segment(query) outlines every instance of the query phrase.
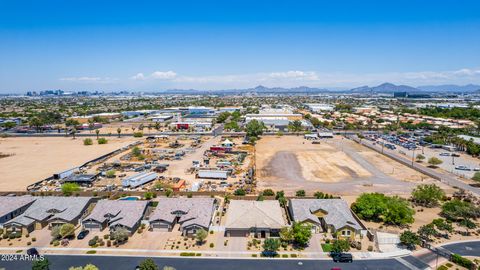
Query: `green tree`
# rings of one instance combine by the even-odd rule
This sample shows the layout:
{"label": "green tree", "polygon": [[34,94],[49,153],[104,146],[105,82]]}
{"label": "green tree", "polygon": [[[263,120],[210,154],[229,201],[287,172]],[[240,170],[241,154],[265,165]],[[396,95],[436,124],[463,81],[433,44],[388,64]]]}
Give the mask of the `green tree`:
{"label": "green tree", "polygon": [[432,167],[435,168],[439,165],[443,163],[444,162],[436,157],[432,157],[428,160],[428,164]]}
{"label": "green tree", "polygon": [[386,206],[387,204],[387,210],[383,214],[383,221],[388,224],[398,225],[402,225],[409,224],[414,222],[414,217],[415,211],[410,206],[407,200],[396,196],[392,197],[387,197]]}
{"label": "green tree", "polygon": [[432,222],[432,224],[434,224],[436,228],[442,231],[452,232],[453,230],[453,226],[449,223],[444,220],[445,219],[439,218],[438,219],[434,219]]}
{"label": "green tree", "polygon": [[202,229],[196,231],[196,236],[195,234],[196,239],[199,244],[203,244],[203,243],[207,237],[208,235],[207,231],[202,228]]}
{"label": "green tree", "polygon": [[413,201],[418,204],[427,207],[433,207],[438,205],[440,200],[442,200],[445,195],[445,193],[441,188],[434,184],[422,184],[424,185],[419,185],[412,191],[411,196]]}
{"label": "green tree", "polygon": [[119,137],[120,139],[121,129],[122,128],[117,128],[118,139]]}
{"label": "green tree", "polygon": [[50,232],[51,237],[52,235],[53,240],[56,240],[61,238],[60,230],[61,226],[57,225],[58,226],[53,226]]}
{"label": "green tree", "polygon": [[97,141],[99,138],[99,136],[100,130],[98,129],[95,130]]}
{"label": "green tree", "polygon": [[434,227],[434,226],[431,222],[430,224],[424,225],[419,228],[417,232],[421,239],[425,240],[426,241],[431,241],[431,237],[434,236],[436,236],[438,233]]}
{"label": "green tree", "polygon": [[441,215],[450,220],[455,221],[459,221],[466,218],[476,218],[480,216],[480,209],[469,202],[455,199],[447,202],[442,205]]}
{"label": "green tree", "polygon": [[338,239],[334,241],[331,248],[331,251],[335,253],[345,252],[350,250],[350,245],[348,241],[346,240]]}
{"label": "green tree", "polygon": [[116,172],[116,171],[112,169],[112,170],[107,171],[105,174],[106,177],[109,178],[115,178]]}
{"label": "green tree", "polygon": [[411,231],[407,230],[407,231],[402,232],[400,236],[400,242],[408,247],[412,249],[414,249],[415,246],[420,244],[420,240],[419,236],[415,233]]}
{"label": "green tree", "polygon": [[293,230],[289,227],[282,227],[279,233],[281,241],[286,242],[286,243],[290,242],[294,240]]}
{"label": "green tree", "polygon": [[159,270],[159,268],[153,260],[149,258],[147,258],[139,264],[139,269],[142,270]]}
{"label": "green tree", "polygon": [[230,117],[230,113],[228,112],[223,112],[219,114],[216,119],[217,123],[223,123]]}
{"label": "green tree", "polygon": [[127,241],[129,237],[130,234],[128,230],[124,228],[118,228],[111,232],[110,237],[111,239],[116,241],[119,243],[123,243]]}
{"label": "green tree", "polygon": [[75,226],[72,224],[66,223],[62,225],[61,225],[59,233],[61,238],[65,238],[76,235],[75,234]]}
{"label": "green tree", "polygon": [[307,224],[299,223],[294,223],[292,227],[293,238],[294,238],[295,243],[301,246],[306,246],[309,242],[312,235],[311,229],[311,225]]}
{"label": "green tree", "polygon": [[265,127],[263,123],[255,119],[252,119],[246,126],[246,133],[248,137],[257,138],[264,133],[263,132],[263,131]]}
{"label": "green tree", "polygon": [[63,183],[61,187],[62,192],[65,196],[69,196],[76,192],[80,190],[80,186],[78,184],[74,183]]}
{"label": "green tree", "polygon": [[263,246],[264,251],[267,252],[275,254],[278,250],[280,246],[280,242],[278,239],[274,238],[268,238],[266,239],[265,240]]}
{"label": "green tree", "polygon": [[32,270],[49,270],[50,268],[49,269],[50,264],[49,260],[45,257],[43,259],[35,260],[33,261],[32,266]]}
{"label": "green tree", "polygon": [[363,193],[352,205],[352,210],[362,219],[375,221],[377,222],[382,221],[388,224],[400,225],[404,225],[409,223],[413,223],[415,211],[410,207],[409,202],[396,196],[392,197],[389,197],[379,193]]}
{"label": "green tree", "polygon": [[288,125],[288,129],[292,132],[297,132],[302,131],[302,122],[299,120],[295,120],[291,122]]}

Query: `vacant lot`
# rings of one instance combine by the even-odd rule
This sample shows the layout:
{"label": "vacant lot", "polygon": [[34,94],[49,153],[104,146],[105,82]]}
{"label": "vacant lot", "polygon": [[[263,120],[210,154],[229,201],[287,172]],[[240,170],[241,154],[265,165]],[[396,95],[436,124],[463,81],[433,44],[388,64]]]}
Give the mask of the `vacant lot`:
{"label": "vacant lot", "polygon": [[78,166],[97,157],[122,147],[137,140],[139,140],[132,137],[126,138],[107,137],[109,144],[98,145],[94,139],[94,145],[86,146],[83,145],[83,138],[71,139],[73,138],[4,138],[0,139],[0,153],[12,154],[0,160],[0,191],[24,191],[28,185],[48,177],[58,172]]}
{"label": "vacant lot", "polygon": [[364,192],[376,191],[385,193],[404,194],[409,193],[416,183],[427,183],[435,181],[428,177],[351,141],[340,137],[326,140],[321,140],[321,144],[313,144],[299,136],[284,136],[280,137],[270,136],[265,136],[258,143],[256,147],[256,165],[259,190],[270,188],[277,190],[284,190],[290,194],[299,189],[305,189],[308,193],[312,193],[316,190],[339,194],[356,194]]}

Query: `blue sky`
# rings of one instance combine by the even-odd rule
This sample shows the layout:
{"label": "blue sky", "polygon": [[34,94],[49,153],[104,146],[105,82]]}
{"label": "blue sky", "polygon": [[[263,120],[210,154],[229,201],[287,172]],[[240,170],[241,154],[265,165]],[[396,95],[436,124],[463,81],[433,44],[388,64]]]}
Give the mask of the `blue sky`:
{"label": "blue sky", "polygon": [[269,86],[289,86],[348,87],[379,84],[385,81],[415,85],[454,83],[459,84],[480,83],[480,1],[432,1],[428,0],[416,1],[252,1],[248,0],[198,1],[48,1],[1,0],[0,5],[0,93],[48,89],[83,90],[155,90],[175,88],[217,89],[253,87],[259,84]]}

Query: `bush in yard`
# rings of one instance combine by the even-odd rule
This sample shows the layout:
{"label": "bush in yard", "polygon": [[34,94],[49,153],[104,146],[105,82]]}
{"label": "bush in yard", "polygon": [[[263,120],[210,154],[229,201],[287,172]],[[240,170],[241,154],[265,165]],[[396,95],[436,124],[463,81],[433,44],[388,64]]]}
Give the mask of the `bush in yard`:
{"label": "bush in yard", "polygon": [[418,204],[427,207],[432,207],[437,206],[442,199],[445,195],[445,193],[441,188],[434,184],[426,184],[422,185],[418,185],[412,192],[411,195],[413,201]]}
{"label": "bush in yard", "polygon": [[262,192],[263,196],[275,196],[275,194],[273,190],[271,189],[266,189]]}
{"label": "bush in yard", "polygon": [[472,180],[479,182],[480,182],[480,172],[475,172],[474,177],[473,175]]}
{"label": "bush in yard", "polygon": [[63,224],[60,228],[60,232],[59,232],[61,237],[64,238],[65,238],[69,237],[74,236],[75,232],[75,226],[73,224],[65,223],[67,224]]}
{"label": "bush in yard", "polygon": [[297,190],[295,196],[298,197],[305,197],[306,195],[306,194],[305,190]]}
{"label": "bush in yard", "polygon": [[452,262],[453,262],[459,265],[468,269],[473,269],[474,264],[472,261],[457,254],[452,254],[451,258]]}
{"label": "bush in yard", "polygon": [[264,249],[263,254],[265,256],[275,256],[280,246],[280,242],[278,239],[274,238],[268,238],[264,240],[263,249]]}
{"label": "bush in yard", "polygon": [[449,220],[456,221],[467,218],[471,218],[474,219],[480,217],[480,208],[467,201],[463,201],[455,199],[447,202],[442,205],[442,210],[440,214]]}
{"label": "bush in yard", "polygon": [[83,140],[83,144],[86,146],[91,145],[93,145],[93,140],[91,138],[87,138]]}
{"label": "bush in yard", "polygon": [[207,231],[202,228],[203,229],[197,230],[195,237],[196,239],[199,244],[203,244],[203,243],[207,237],[208,236]]}
{"label": "bush in yard", "polygon": [[438,166],[439,165],[443,163],[443,161],[436,157],[432,157],[428,160],[428,164],[433,168],[437,168]]}
{"label": "bush in yard", "polygon": [[350,249],[350,245],[348,241],[347,240],[343,240],[340,239],[336,240],[335,240],[331,246],[331,248],[332,252],[336,253],[349,251]]}
{"label": "bush in yard", "polygon": [[143,137],[143,132],[134,132],[133,135],[133,137],[137,138],[142,137]]}
{"label": "bush in yard", "polygon": [[244,196],[246,195],[246,191],[243,189],[240,188],[236,190],[235,189],[234,194],[236,196]]}
{"label": "bush in yard", "polygon": [[293,239],[295,243],[301,246],[306,246],[309,242],[312,235],[311,229],[311,225],[299,223],[294,223],[292,227],[292,229]]}
{"label": "bush in yard", "polygon": [[61,187],[62,193],[66,196],[70,196],[75,192],[79,191],[80,190],[80,186],[78,184],[74,183],[63,183]]}
{"label": "bush in yard", "polygon": [[416,245],[419,245],[420,243],[420,238],[416,233],[407,230],[407,231],[402,232],[400,236],[400,240],[403,245],[405,245],[410,249],[414,249]]}
{"label": "bush in yard", "polygon": [[109,141],[105,138],[99,138],[97,141],[98,144],[107,144],[108,142]]}

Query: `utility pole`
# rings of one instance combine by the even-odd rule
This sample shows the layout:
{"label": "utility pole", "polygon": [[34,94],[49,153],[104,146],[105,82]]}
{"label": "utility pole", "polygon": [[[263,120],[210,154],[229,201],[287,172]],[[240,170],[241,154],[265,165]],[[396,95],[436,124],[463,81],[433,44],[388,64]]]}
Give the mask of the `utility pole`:
{"label": "utility pole", "polygon": [[413,149],[412,154],[412,167],[414,167],[414,161],[415,153],[415,149]]}

